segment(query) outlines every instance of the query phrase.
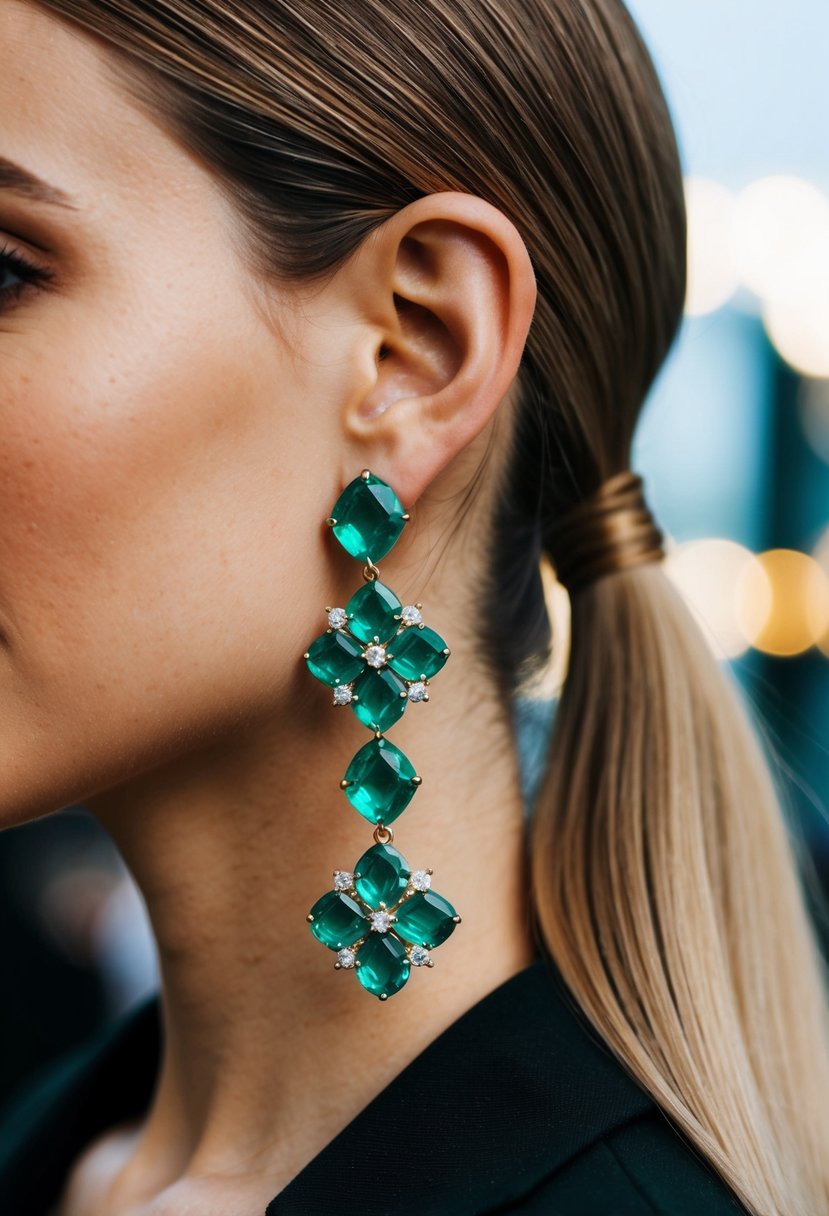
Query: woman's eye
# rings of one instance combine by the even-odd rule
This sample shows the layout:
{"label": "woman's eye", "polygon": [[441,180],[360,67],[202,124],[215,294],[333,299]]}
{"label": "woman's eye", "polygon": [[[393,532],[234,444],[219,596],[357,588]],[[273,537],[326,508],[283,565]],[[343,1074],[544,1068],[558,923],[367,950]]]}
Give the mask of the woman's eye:
{"label": "woman's eye", "polygon": [[7,245],[0,249],[0,312],[5,311],[9,303],[17,301],[28,286],[39,286],[53,277],[53,273],[32,263],[15,250]]}

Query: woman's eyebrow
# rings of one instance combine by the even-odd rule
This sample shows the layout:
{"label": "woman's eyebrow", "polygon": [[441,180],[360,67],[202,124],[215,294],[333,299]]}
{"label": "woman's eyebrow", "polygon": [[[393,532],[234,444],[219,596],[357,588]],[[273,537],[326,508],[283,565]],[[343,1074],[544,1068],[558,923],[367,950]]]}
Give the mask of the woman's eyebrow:
{"label": "woman's eyebrow", "polygon": [[0,156],[0,189],[4,188],[13,191],[33,200],[61,207],[77,210],[78,206],[65,192],[41,179],[19,165]]}

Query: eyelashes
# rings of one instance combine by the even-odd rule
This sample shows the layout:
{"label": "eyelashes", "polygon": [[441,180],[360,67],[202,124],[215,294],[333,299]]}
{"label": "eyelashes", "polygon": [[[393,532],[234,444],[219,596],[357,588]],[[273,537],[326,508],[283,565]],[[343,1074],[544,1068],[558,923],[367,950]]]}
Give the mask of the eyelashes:
{"label": "eyelashes", "polygon": [[[17,302],[28,286],[41,287],[55,276],[53,272],[34,264],[10,246],[4,244],[0,250],[0,312],[6,311],[9,304]],[[20,281],[7,285],[5,281],[9,274]]]}

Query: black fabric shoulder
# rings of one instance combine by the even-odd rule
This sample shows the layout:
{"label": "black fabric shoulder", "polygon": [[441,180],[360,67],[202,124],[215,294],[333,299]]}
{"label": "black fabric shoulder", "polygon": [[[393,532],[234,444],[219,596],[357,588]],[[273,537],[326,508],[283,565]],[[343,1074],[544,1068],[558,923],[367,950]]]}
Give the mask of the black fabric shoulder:
{"label": "black fabric shoulder", "polygon": [[[556,1216],[625,1216],[665,1212],[667,1216],[735,1216],[744,1211],[726,1187],[679,1136],[647,1093],[631,1078],[579,1012],[551,960],[543,956],[455,1022],[378,1095],[269,1205],[265,1216],[303,1216],[332,1209],[345,1216],[467,1216],[530,1211]],[[633,1127],[644,1127],[644,1138],[629,1145],[622,1132]],[[572,1170],[572,1208],[562,1205]],[[666,1192],[676,1204],[674,1208],[657,1206]],[[711,1200],[708,1206],[697,1206],[700,1194]],[[665,1171],[661,1179],[650,1178],[653,1172]]]}
{"label": "black fabric shoulder", "polygon": [[745,1207],[661,1113],[654,1111],[624,1124],[555,1171],[516,1202],[491,1211],[488,1216],[659,1216],[747,1216]]}
{"label": "black fabric shoulder", "polygon": [[[427,1045],[268,1205],[265,1216],[309,1216],[331,1210],[346,1216],[474,1216],[481,1214],[538,1212],[558,1216],[702,1216],[737,1216],[743,1209],[590,1028],[574,1004],[549,956],[542,956],[492,990]],[[108,1128],[141,1115],[151,1100],[160,1061],[159,1001],[153,998],[47,1070],[8,1110],[0,1134],[0,1212],[5,1216],[47,1216],[60,1194],[70,1167],[88,1142]],[[366,1049],[371,1050],[372,1024],[367,1025]]]}

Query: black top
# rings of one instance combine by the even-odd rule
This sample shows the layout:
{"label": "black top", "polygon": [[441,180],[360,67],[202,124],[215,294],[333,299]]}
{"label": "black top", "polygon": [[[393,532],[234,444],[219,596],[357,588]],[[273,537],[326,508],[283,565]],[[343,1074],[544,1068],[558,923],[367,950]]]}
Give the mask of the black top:
{"label": "black top", "polygon": [[[450,1025],[386,1086],[268,1205],[265,1216],[313,1216],[331,1211],[341,1216],[471,1216],[475,1214],[514,1213],[542,1216],[733,1216],[747,1211],[595,1036],[575,1008],[556,970],[545,954],[493,990]],[[91,1139],[111,1126],[138,1117],[149,1104],[159,1063],[159,1000],[155,995],[43,1071],[6,1112],[0,1127],[0,1211],[6,1216],[47,1216],[60,1194],[71,1164]]]}

